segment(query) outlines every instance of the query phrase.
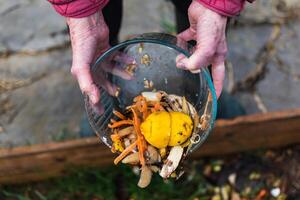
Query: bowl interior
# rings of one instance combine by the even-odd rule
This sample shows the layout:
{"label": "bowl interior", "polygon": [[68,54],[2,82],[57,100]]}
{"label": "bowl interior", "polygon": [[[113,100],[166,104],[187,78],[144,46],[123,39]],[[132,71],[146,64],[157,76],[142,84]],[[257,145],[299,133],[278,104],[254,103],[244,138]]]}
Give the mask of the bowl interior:
{"label": "bowl interior", "polygon": [[[107,126],[113,115],[113,109],[124,111],[126,107],[132,104],[133,98],[145,91],[164,91],[169,94],[174,94],[180,96],[185,96],[188,101],[195,107],[200,117],[203,114],[209,91],[212,91],[213,100],[212,105],[209,106],[208,111],[210,115],[210,127],[201,134],[201,142],[194,147],[197,148],[207,137],[213,125],[215,119],[216,109],[216,99],[210,77],[208,71],[204,68],[200,73],[194,74],[185,70],[176,68],[176,57],[180,54],[184,54],[188,56],[188,50],[178,47],[178,40],[174,45],[174,37],[172,40],[152,38],[149,41],[149,37],[140,37],[122,43],[112,48],[99,57],[92,69],[92,73],[96,73],[106,63],[111,62],[112,56],[119,52],[135,60],[134,74],[131,80],[126,80],[118,76],[108,73],[103,70],[100,70],[109,82],[119,87],[120,91],[118,96],[114,97],[108,94],[104,89],[100,87],[101,97],[101,103],[104,108],[104,113],[100,115],[93,111],[87,98],[85,98],[86,110],[88,114],[90,123],[95,131],[106,145],[111,146],[110,134],[110,130]],[[120,68],[128,71],[128,64],[122,63],[117,63]]]}

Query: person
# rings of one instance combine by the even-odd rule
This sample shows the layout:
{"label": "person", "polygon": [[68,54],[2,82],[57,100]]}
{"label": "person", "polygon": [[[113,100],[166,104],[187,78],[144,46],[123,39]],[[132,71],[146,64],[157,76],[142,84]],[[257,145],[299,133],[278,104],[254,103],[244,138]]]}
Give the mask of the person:
{"label": "person", "polygon": [[[113,45],[119,41],[117,39],[120,28],[122,15],[122,0],[48,0],[53,6],[58,13],[65,17],[69,27],[72,49],[72,63],[71,72],[76,78],[83,93],[87,94],[93,105],[100,101],[100,92],[96,84],[94,83],[90,68],[95,59]],[[176,62],[177,67],[192,71],[196,71],[205,66],[211,65],[211,73],[217,97],[221,94],[225,73],[225,69],[224,62],[227,50],[225,31],[228,17],[233,17],[239,14],[243,8],[246,0],[171,0],[175,6],[176,12],[177,31],[181,32],[176,36],[186,41],[196,40],[196,47],[190,58],[182,57],[177,58]],[[110,95],[115,93],[117,88],[107,88]],[[255,0],[247,0],[251,2]]]}

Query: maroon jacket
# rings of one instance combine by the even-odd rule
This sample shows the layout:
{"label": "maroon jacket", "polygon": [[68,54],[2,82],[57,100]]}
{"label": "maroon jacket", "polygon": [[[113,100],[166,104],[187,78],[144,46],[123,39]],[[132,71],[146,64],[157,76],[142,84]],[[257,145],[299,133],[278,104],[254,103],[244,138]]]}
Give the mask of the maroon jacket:
{"label": "maroon jacket", "polygon": [[[97,10],[101,9],[107,4],[109,0],[47,0],[52,3],[56,11],[60,14],[66,17],[70,17],[77,18],[85,17],[95,13]],[[196,0],[204,6],[221,14],[230,17],[235,16],[239,14],[243,8],[244,4],[246,0]],[[252,2],[255,0],[248,0],[246,1]]]}
{"label": "maroon jacket", "polygon": [[85,17],[94,14],[97,10],[101,9],[107,4],[109,0],[48,0],[54,7],[57,12],[62,15],[66,17],[70,17],[77,18]]}

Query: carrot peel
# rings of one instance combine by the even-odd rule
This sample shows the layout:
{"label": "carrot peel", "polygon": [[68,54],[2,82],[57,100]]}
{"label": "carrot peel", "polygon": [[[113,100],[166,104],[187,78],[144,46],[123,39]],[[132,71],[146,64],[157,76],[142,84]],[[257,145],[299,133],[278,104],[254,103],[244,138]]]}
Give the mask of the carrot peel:
{"label": "carrot peel", "polygon": [[114,163],[116,165],[124,158],[136,147],[137,143],[137,141],[134,142],[123,151],[119,156],[115,158]]}

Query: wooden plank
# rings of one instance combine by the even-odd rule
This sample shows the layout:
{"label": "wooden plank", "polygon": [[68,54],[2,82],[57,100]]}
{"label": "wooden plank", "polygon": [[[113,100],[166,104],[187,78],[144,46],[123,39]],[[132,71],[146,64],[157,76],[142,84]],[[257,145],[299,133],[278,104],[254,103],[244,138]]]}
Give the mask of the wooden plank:
{"label": "wooden plank", "polygon": [[[100,166],[111,165],[114,156],[107,147],[100,143],[98,138],[94,137],[63,142],[59,142],[6,149],[0,149],[0,184],[8,184],[42,180],[51,177],[63,175],[71,168],[82,166]],[[203,156],[210,156],[228,154],[260,148],[270,148],[284,146],[292,144],[300,143],[300,108],[293,110],[276,112],[239,117],[232,120],[219,120],[217,121],[213,132],[206,143],[192,155],[193,159]]]}
{"label": "wooden plank", "polygon": [[262,148],[271,148],[284,146],[293,144],[300,143],[300,109],[296,109],[294,110],[290,110],[279,112],[272,112],[264,114],[258,114],[239,117],[232,120],[217,120],[215,127],[212,134],[199,150],[193,153],[195,157],[203,156],[220,155],[233,153]]}

